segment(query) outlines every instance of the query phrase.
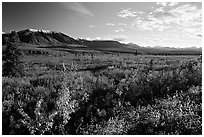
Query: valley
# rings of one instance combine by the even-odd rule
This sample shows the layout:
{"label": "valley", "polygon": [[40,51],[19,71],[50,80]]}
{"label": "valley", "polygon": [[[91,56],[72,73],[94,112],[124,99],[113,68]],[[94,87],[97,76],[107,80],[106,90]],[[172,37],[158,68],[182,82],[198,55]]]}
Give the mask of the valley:
{"label": "valley", "polygon": [[[22,75],[7,76],[5,75],[8,70],[3,69],[2,86],[2,112],[3,134],[38,135],[111,135],[146,135],[177,134],[181,135],[192,134],[202,134],[202,60],[201,51],[195,50],[158,49],[141,47],[133,48],[115,41],[94,41],[78,40],[61,38],[62,34],[57,39],[47,42],[41,38],[37,40],[38,35],[32,32],[32,41],[22,42],[23,37],[15,35],[6,35],[2,37],[8,40],[2,47],[4,58],[8,55],[6,59],[3,59],[3,68],[12,60],[11,56],[15,57],[14,50],[9,49],[9,44],[23,53],[17,58],[22,67],[13,71],[17,74],[20,70]],[[10,38],[15,39],[14,43],[10,42]],[[40,32],[45,37],[47,32]],[[61,44],[60,40],[64,40]]]}

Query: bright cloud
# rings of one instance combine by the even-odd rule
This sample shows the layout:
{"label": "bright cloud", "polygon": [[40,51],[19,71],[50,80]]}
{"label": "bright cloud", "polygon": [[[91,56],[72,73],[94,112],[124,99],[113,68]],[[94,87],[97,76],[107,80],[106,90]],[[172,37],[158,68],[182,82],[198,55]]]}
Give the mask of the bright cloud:
{"label": "bright cloud", "polygon": [[151,30],[155,29],[159,31],[163,31],[165,29],[169,28],[169,26],[165,26],[158,22],[159,21],[153,20],[140,21],[142,20],[135,22],[132,24],[141,30],[145,31],[150,30]]}
{"label": "bright cloud", "polygon": [[156,4],[160,6],[166,7],[169,6],[175,6],[179,3],[177,2],[157,2]]}
{"label": "bright cloud", "polygon": [[108,35],[104,37],[97,37],[94,39],[99,40],[113,40],[120,41],[124,41],[128,39],[128,37],[124,35]]}
{"label": "bright cloud", "polygon": [[95,28],[97,26],[93,25],[89,25],[89,28]]}
{"label": "bright cloud", "polygon": [[[155,46],[159,45],[173,47],[184,47],[199,46],[203,44],[200,40],[202,36],[202,8],[201,3],[189,3],[167,2],[159,2],[154,6],[145,12],[129,8],[121,10],[117,15],[122,18],[128,18],[125,23],[129,22],[126,28],[130,28],[134,34],[140,33],[144,35],[141,38],[135,37],[131,38],[137,41],[147,46]],[[154,38],[149,37],[150,35],[158,34],[158,37]],[[116,29],[115,32],[119,32],[123,31],[123,29]],[[148,39],[144,39],[145,35],[149,35],[148,36]],[[146,32],[146,34],[140,32],[141,31]],[[130,29],[125,30],[128,32]],[[118,25],[123,25],[118,23]]]}
{"label": "bright cloud", "polygon": [[202,10],[197,8],[196,6],[192,5],[186,4],[173,9],[167,10],[164,11],[163,7],[161,7],[155,10],[154,12],[157,12],[154,15],[155,17],[164,23],[168,24],[172,23],[176,23],[178,25],[184,26],[189,27],[187,26],[201,25],[201,18]]}
{"label": "bright cloud", "polygon": [[122,28],[117,28],[117,29],[113,31],[117,32],[121,32],[126,31]]}
{"label": "bright cloud", "polygon": [[178,24],[176,25],[180,25],[186,27],[200,25],[202,24],[201,19],[202,21],[202,9],[198,9],[196,6],[187,4],[188,5],[185,5],[181,6],[169,11],[170,15],[171,13],[173,17],[174,16],[174,18],[172,18],[171,22],[174,22]]}
{"label": "bright cloud", "polygon": [[198,38],[196,37],[202,34],[202,30],[199,28],[185,28],[180,30],[184,33],[182,34],[189,36],[187,37],[191,37]]}
{"label": "bright cloud", "polygon": [[157,29],[155,30],[162,31],[165,29],[169,28],[169,26],[164,24],[162,20],[156,18],[152,15],[150,15],[145,18],[137,20],[139,19],[135,19],[132,24],[133,27],[136,27],[143,31]]}
{"label": "bright cloud", "polygon": [[167,3],[169,2],[157,2],[156,4],[161,6],[165,6],[163,7],[167,6]]}
{"label": "bright cloud", "polygon": [[96,37],[95,40],[103,40],[103,38],[101,37]]}
{"label": "bright cloud", "polygon": [[123,41],[127,40],[127,36],[123,35],[112,35],[109,37],[113,40],[119,41]]}
{"label": "bright cloud", "polygon": [[106,26],[115,26],[115,24],[111,23],[106,23]]}
{"label": "bright cloud", "polygon": [[175,6],[179,3],[177,2],[171,2],[170,1],[169,6]]}
{"label": "bright cloud", "polygon": [[[162,31],[165,29],[169,28],[175,23],[178,28],[182,28],[184,30],[186,29],[185,33],[186,32],[189,32],[189,30],[194,30],[195,32],[193,33],[199,33],[195,35],[201,34],[200,33],[199,30],[201,30],[202,19],[201,18],[202,10],[197,8],[195,5],[186,4],[172,9],[164,9],[164,6],[171,5],[176,5],[177,3],[171,4],[173,3],[164,3],[160,4],[163,6],[156,9],[152,12],[151,12],[145,17],[139,19],[135,19],[132,24],[134,26],[135,26],[140,29],[145,31],[146,30],[150,30],[157,29],[158,31]],[[190,27],[198,27],[198,29],[193,29],[195,28],[188,29]]]}
{"label": "bright cloud", "polygon": [[164,7],[160,7],[158,8],[153,12],[164,12]]}
{"label": "bright cloud", "polygon": [[127,24],[123,23],[118,23],[118,25],[123,26],[127,26]]}
{"label": "bright cloud", "polygon": [[118,16],[124,18],[133,17],[137,17],[139,14],[143,14],[145,12],[141,11],[133,10],[130,8],[126,9],[124,9],[117,14]]}

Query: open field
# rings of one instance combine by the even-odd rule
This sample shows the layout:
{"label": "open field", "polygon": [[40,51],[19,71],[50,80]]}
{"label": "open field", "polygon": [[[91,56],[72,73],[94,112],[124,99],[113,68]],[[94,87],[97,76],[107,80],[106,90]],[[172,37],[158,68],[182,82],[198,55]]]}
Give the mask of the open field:
{"label": "open field", "polygon": [[[3,108],[2,112],[3,124],[3,134],[95,134],[159,134],[202,134],[202,97],[202,62],[200,57],[195,55],[170,56],[154,55],[137,55],[125,53],[117,53],[98,51],[92,52],[87,50],[84,52],[62,51],[58,49],[40,48],[34,47],[32,52],[26,52],[22,58],[24,66],[24,76],[15,78],[3,77],[2,80],[2,101]],[[20,46],[24,51],[32,49],[27,46]]]}

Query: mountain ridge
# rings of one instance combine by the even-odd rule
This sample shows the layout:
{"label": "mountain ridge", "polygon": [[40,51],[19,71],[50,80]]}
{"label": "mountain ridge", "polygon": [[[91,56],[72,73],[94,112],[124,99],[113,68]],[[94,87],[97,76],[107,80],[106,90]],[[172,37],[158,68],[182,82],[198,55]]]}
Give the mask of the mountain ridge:
{"label": "mountain ridge", "polygon": [[[81,38],[76,39],[69,36],[63,33],[55,31],[45,30],[28,29],[24,29],[17,32],[16,32],[19,38],[20,42],[25,43],[36,45],[39,45],[43,47],[62,47],[67,48],[71,45],[85,46],[90,49],[97,50],[104,50],[115,51],[115,52],[119,51],[130,52],[134,53],[136,50],[138,53],[145,54],[162,54],[166,52],[173,53],[173,52],[180,53],[184,51],[187,53],[194,52],[198,52],[202,54],[202,48],[191,47],[187,48],[164,47],[160,46],[152,47],[143,47],[137,44],[133,43],[124,44],[119,42],[115,40],[95,40],[79,39]],[[2,33],[2,41],[4,45],[6,41],[9,41],[10,36],[11,38],[11,33]]]}

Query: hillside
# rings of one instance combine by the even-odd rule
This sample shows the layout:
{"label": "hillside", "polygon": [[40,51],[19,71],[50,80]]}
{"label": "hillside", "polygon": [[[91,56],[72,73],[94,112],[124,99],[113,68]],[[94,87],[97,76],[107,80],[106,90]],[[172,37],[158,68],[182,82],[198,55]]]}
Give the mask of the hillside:
{"label": "hillside", "polygon": [[[30,44],[39,45],[53,46],[57,46],[65,44],[79,44],[78,41],[73,38],[70,37],[60,32],[49,31],[39,30],[30,29],[26,29],[17,32],[19,38],[21,42]],[[9,34],[3,34],[3,39],[9,39]]]}
{"label": "hillside", "polygon": [[[60,32],[53,31],[43,30],[26,29],[17,32],[19,41],[22,43],[25,43],[35,45],[38,47],[51,48],[55,50],[74,52],[80,52],[80,50],[85,51],[97,51],[108,52],[125,53],[129,53],[133,54],[137,51],[138,54],[153,55],[198,55],[202,54],[202,49],[193,47],[189,48],[180,48],[158,47],[143,47],[133,43],[125,44],[123,44],[117,41],[109,40],[91,40],[93,41],[82,39],[75,39]],[[10,40],[11,34],[12,33],[3,33],[2,35],[2,39],[3,45],[8,41]]]}

